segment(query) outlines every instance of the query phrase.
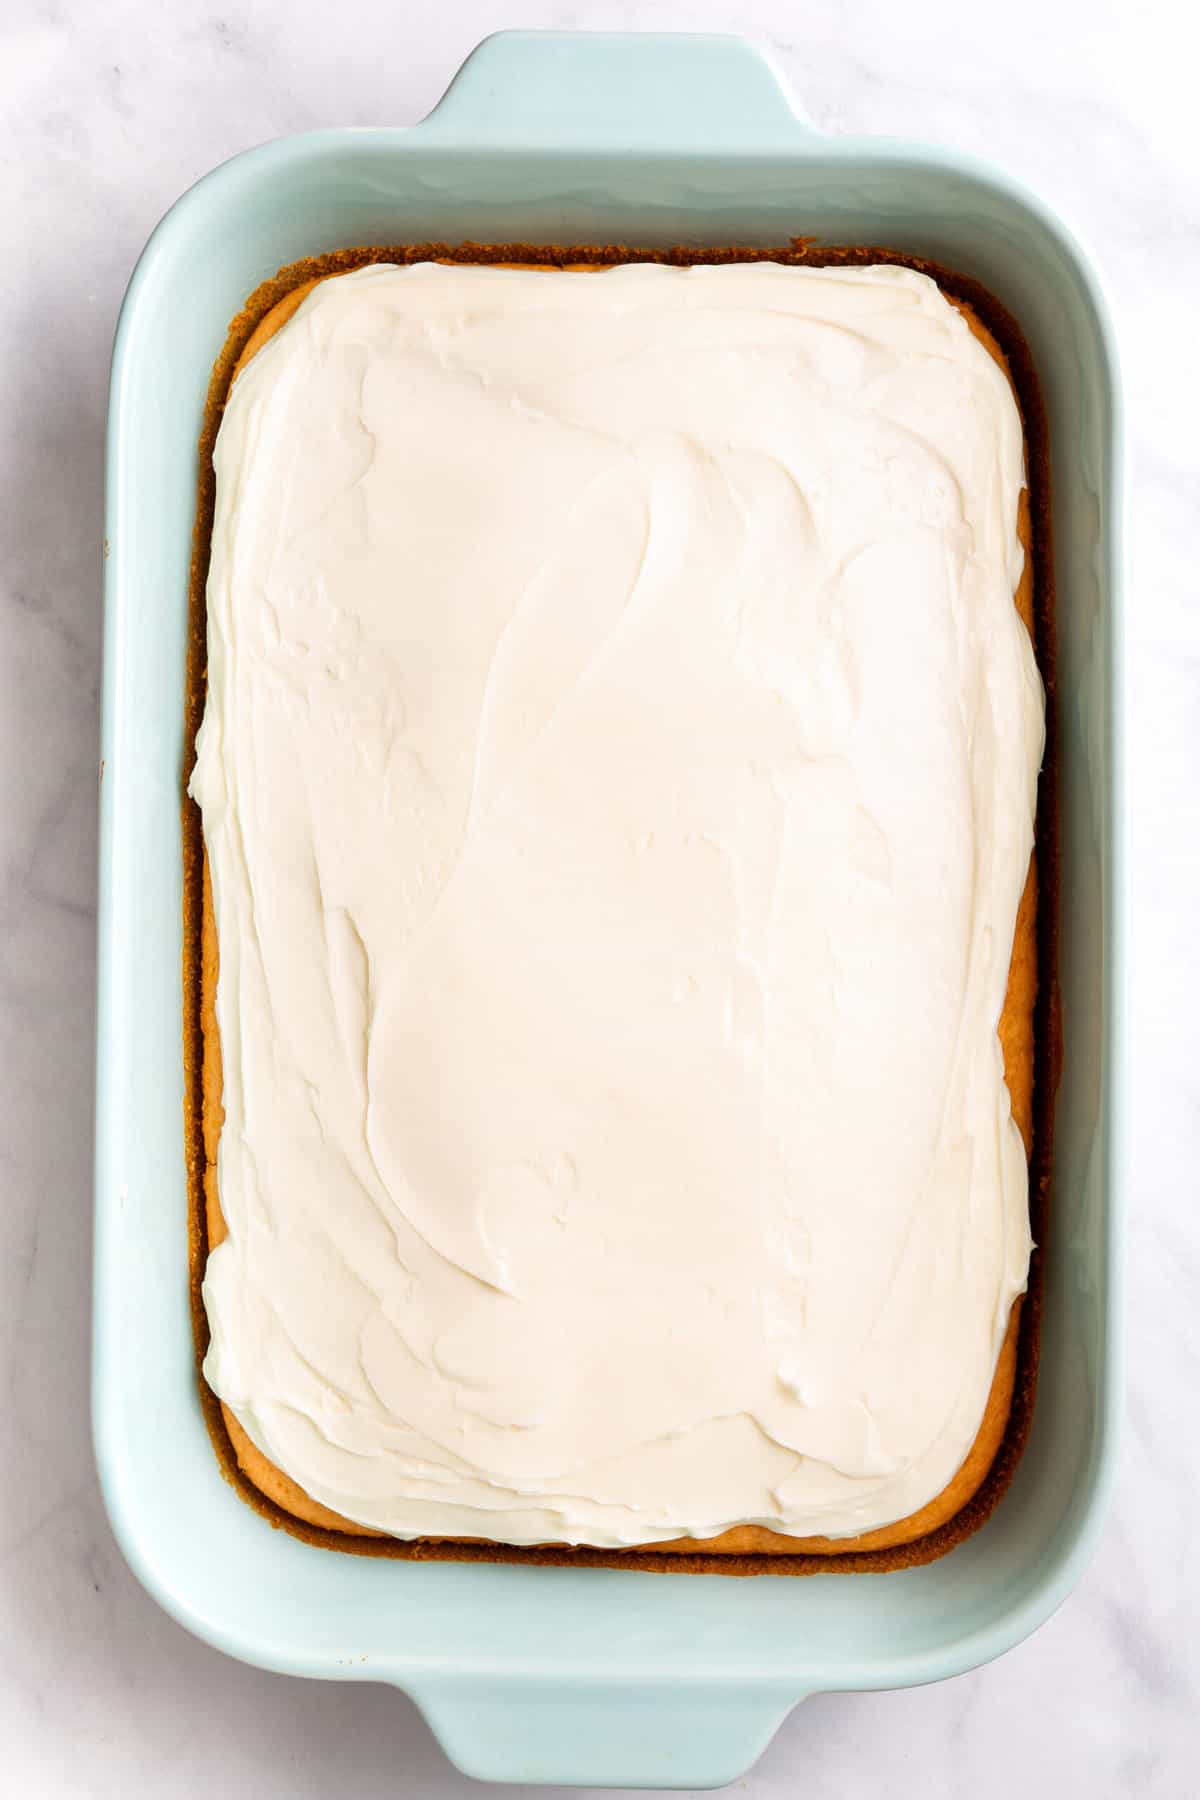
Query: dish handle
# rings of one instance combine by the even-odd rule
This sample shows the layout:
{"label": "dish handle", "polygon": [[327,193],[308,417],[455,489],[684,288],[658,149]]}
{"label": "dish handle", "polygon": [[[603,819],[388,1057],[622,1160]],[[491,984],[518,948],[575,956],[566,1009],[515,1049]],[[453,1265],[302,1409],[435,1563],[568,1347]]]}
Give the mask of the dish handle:
{"label": "dish handle", "polygon": [[418,129],[433,141],[476,148],[557,150],[594,148],[661,149],[685,155],[794,149],[817,129],[797,108],[782,79],[758,48],[740,37],[700,34],[502,31],[482,41],[462,66],[440,103]]}
{"label": "dish handle", "polygon": [[450,1760],[465,1774],[486,1781],[610,1787],[694,1788],[721,1786],[744,1774],[757,1760],[800,1697],[728,1685],[551,1678],[523,1673],[506,1677],[490,1673],[477,1676],[457,1674],[448,1682],[407,1687]]}

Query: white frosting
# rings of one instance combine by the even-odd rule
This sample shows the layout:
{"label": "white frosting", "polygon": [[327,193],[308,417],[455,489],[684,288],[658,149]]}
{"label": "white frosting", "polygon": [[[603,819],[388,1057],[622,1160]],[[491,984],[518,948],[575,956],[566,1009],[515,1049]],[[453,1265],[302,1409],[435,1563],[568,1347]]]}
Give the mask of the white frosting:
{"label": "white frosting", "polygon": [[756,1522],[787,1534],[851,1535],[910,1514],[950,1482],[979,1428],[1011,1306],[1028,1273],[1027,1174],[996,1033],[1032,835],[1044,711],[1031,645],[1014,609],[1023,436],[1005,376],[930,280],[902,268],[800,269],[762,264],[581,273],[380,266],[321,284],[237,379],[216,444],[218,495],[208,593],[209,689],[195,775],[215,895],[225,1116],[217,1176],[229,1233],[207,1264],[208,1379],[264,1453],[327,1506],[385,1532],[629,1545]]}

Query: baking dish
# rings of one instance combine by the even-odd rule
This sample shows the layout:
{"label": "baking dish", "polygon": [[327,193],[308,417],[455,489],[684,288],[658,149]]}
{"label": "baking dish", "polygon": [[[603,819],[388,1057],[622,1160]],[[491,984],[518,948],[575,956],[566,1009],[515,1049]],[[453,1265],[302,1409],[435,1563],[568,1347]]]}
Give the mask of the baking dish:
{"label": "baking dish", "polygon": [[[93,1421],[97,1459],[112,1526],[133,1568],[158,1601],[195,1633],[243,1660],[298,1675],[391,1682],[412,1694],[455,1763],[480,1778],[607,1785],[714,1786],[743,1773],[799,1698],[816,1691],[920,1684],[984,1663],[1036,1627],[1070,1590],[1094,1541],[1111,1472],[1120,1357],[1119,1219],[1122,1188],[1121,427],[1115,348],[1089,260],[1047,208],[993,170],[958,156],[905,143],[823,138],[798,115],[764,59],[740,39],[506,33],[479,46],[431,117],[415,128],[318,132],[246,152],[204,179],[177,203],[153,235],[130,284],[115,343],[109,424],[101,830]],[[986,1527],[940,1562],[901,1573],[788,1580],[650,1576],[628,1571],[374,1561],[328,1553],[268,1528],[221,1479],[199,1409],[188,1308],[180,1008],[181,908],[180,808],[188,580],[199,429],[209,370],[242,298],[283,263],[342,245],[431,240],[779,244],[801,233],[829,243],[882,244],[933,260],[983,283],[1019,320],[1042,378],[1050,423],[1058,616],[1058,742],[1062,856],[1060,978],[1066,1058],[1059,1098],[1040,1392],[1030,1441],[1010,1492]]]}

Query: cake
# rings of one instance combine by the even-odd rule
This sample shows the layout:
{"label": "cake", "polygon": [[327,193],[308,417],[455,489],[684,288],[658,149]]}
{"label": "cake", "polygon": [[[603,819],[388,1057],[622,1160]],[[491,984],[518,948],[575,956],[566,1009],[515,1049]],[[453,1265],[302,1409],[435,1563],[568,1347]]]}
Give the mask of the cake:
{"label": "cake", "polygon": [[911,267],[725,263],[538,269],[497,263],[300,271],[244,341],[219,436],[207,595],[208,694],[191,786],[204,818],[198,943],[206,1372],[240,1474],[286,1518],[343,1542],[448,1554],[512,1547],[723,1567],[899,1555],[960,1517],[991,1468],[1009,1423],[1030,1244],[1026,1158],[1032,1138],[1036,952],[1033,827],[1043,730],[1021,421],[1001,352],[975,313]]}

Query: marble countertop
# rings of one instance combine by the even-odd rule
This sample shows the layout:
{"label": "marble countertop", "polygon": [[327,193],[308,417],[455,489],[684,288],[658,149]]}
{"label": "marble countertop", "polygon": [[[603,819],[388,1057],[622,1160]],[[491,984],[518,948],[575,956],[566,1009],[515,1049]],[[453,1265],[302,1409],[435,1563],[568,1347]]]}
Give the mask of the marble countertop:
{"label": "marble countertop", "polygon": [[1097,251],[1123,336],[1134,466],[1130,606],[1134,986],[1128,1407],[1116,1501],[1095,1563],[1055,1619],[996,1665],[934,1688],[884,1695],[819,1697],[798,1708],[741,1789],[762,1800],[871,1794],[928,1799],[1191,1794],[1200,1757],[1200,1432],[1200,1247],[1195,925],[1200,894],[1200,591],[1195,574],[1200,192],[1193,75],[1200,28],[1171,0],[1011,0],[985,14],[956,0],[655,1],[360,1],[337,12],[300,0],[108,0],[7,0],[0,26],[5,259],[0,281],[0,518],[0,782],[0,1051],[5,1109],[0,1216],[0,1719],[5,1791],[22,1796],[275,1797],[460,1796],[476,1787],[447,1765],[411,1704],[385,1688],[301,1682],[241,1668],[186,1635],[138,1588],[109,1535],[93,1472],[87,1408],[102,453],[110,340],[124,285],[151,227],[184,186],[249,143],[319,125],[410,122],[428,110],[471,45],[501,25],[742,30],[766,42],[821,127],[932,138],[1003,162],[1075,222]]}

